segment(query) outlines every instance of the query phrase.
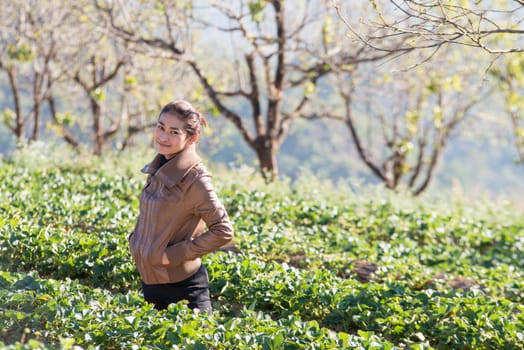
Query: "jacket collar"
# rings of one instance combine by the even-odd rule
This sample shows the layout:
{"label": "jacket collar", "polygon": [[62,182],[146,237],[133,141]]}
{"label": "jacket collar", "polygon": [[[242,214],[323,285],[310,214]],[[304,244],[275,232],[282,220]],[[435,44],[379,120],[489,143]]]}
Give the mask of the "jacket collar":
{"label": "jacket collar", "polygon": [[143,167],[142,172],[147,174],[154,175],[167,187],[171,187],[180,182],[189,171],[192,168],[201,161],[200,157],[196,153],[196,144],[191,144],[183,150],[175,155],[173,159],[170,159],[167,163],[160,167],[160,159],[161,155],[158,153],[150,163]]}

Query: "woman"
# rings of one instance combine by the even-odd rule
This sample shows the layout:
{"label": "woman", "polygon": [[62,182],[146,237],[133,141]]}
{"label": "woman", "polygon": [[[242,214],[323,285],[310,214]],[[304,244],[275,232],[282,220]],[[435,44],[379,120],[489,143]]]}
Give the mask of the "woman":
{"label": "woman", "polygon": [[145,300],[154,304],[157,309],[165,309],[171,303],[187,299],[190,308],[210,312],[209,282],[206,267],[202,265],[200,257],[225,245],[233,240],[233,230],[226,211],[217,196],[211,182],[211,174],[206,170],[196,152],[196,144],[200,136],[201,128],[206,126],[206,118],[186,101],[175,101],[164,106],[159,115],[153,141],[158,155],[141,170],[149,175],[140,197],[140,210],[136,226],[129,238],[130,250],[142,279],[142,290]]}

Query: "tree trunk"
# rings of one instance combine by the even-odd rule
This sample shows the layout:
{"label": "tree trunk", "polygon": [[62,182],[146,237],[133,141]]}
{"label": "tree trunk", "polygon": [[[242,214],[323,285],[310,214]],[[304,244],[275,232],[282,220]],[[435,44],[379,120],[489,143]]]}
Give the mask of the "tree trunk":
{"label": "tree trunk", "polygon": [[95,100],[91,98],[91,106],[93,118],[94,143],[93,147],[93,151],[95,155],[101,155],[102,153],[104,141],[102,119],[102,108],[100,104]]}
{"label": "tree trunk", "polygon": [[272,181],[278,177],[278,167],[276,159],[276,145],[274,140],[271,140],[270,136],[258,136],[256,140],[253,145],[253,147],[257,155],[259,161],[259,165],[261,172],[263,176],[266,181]]}
{"label": "tree trunk", "polygon": [[41,81],[43,77],[40,73],[36,72],[34,73],[33,90],[33,128],[31,138],[32,141],[37,141],[39,134],[40,121],[41,89]]}
{"label": "tree trunk", "polygon": [[16,74],[13,66],[6,69],[9,79],[13,95],[13,99],[15,108],[15,117],[16,115],[15,125],[12,129],[16,137],[17,141],[19,141],[23,138],[24,134],[24,119],[22,115],[20,99],[20,95],[18,85],[16,79]]}
{"label": "tree trunk", "polygon": [[40,107],[39,105],[35,105],[34,108],[33,121],[34,121],[33,125],[33,129],[31,139],[32,141],[36,141],[37,140],[39,135],[40,119],[40,110],[39,112]]}

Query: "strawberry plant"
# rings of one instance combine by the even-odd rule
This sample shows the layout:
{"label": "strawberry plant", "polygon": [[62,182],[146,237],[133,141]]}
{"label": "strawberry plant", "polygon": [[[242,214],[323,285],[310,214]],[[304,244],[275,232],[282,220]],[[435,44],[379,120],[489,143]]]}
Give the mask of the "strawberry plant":
{"label": "strawberry plant", "polygon": [[335,348],[422,349],[524,349],[524,219],[503,208],[489,208],[481,213],[461,206],[451,210],[423,202],[412,203],[391,198],[359,197],[329,191],[312,183],[280,184],[241,183],[234,173],[216,184],[235,226],[238,253],[219,253],[206,256],[214,314],[193,314],[182,302],[160,313],[143,301],[139,292],[140,280],[127,248],[127,235],[133,228],[138,208],[138,196],[144,179],[139,170],[119,169],[51,162],[52,166],[0,161],[0,256],[0,338],[5,348],[19,349],[40,348],[149,348],[231,349],[331,349]]}

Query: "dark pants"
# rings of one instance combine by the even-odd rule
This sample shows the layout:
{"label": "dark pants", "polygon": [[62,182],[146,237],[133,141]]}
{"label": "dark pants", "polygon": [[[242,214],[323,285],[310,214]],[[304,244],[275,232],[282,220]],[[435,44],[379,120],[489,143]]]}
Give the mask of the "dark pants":
{"label": "dark pants", "polygon": [[188,307],[192,309],[198,308],[201,311],[211,313],[211,305],[209,293],[209,280],[207,270],[203,264],[199,269],[195,274],[184,280],[179,282],[166,284],[157,284],[149,285],[142,282],[142,292],[146,301],[155,304],[155,309],[166,309],[169,304],[185,300],[189,301]]}

